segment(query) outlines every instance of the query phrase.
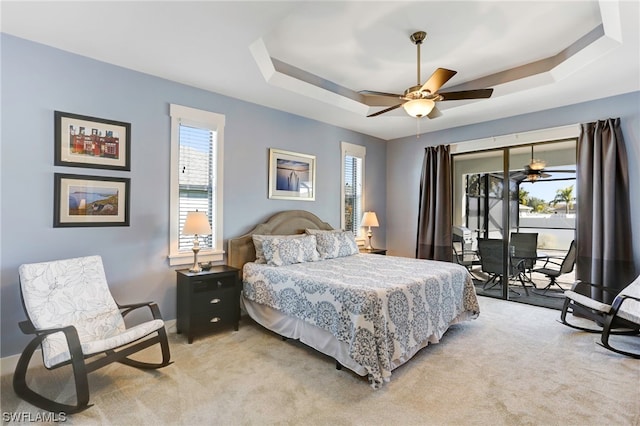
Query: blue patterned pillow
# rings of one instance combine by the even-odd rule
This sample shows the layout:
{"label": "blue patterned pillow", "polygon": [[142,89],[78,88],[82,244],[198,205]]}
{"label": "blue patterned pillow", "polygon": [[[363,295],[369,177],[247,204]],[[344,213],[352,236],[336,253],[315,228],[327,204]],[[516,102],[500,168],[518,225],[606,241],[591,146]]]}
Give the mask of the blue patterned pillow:
{"label": "blue patterned pillow", "polygon": [[324,259],[328,259],[349,256],[360,253],[354,236],[352,232],[344,231],[339,231],[317,232],[311,232],[317,238],[317,249],[320,255]]}
{"label": "blue patterned pillow", "polygon": [[305,234],[283,235],[263,235],[254,234],[252,237],[256,254],[255,263],[266,264],[267,262],[264,256],[263,251],[263,243],[267,240],[271,240],[276,238],[281,239],[287,239],[300,238],[305,236]]}
{"label": "blue patterned pillow", "polygon": [[266,263],[272,266],[283,266],[298,263],[318,261],[320,257],[316,247],[317,243],[315,236],[304,236],[300,238],[274,238],[263,241],[263,252]]}

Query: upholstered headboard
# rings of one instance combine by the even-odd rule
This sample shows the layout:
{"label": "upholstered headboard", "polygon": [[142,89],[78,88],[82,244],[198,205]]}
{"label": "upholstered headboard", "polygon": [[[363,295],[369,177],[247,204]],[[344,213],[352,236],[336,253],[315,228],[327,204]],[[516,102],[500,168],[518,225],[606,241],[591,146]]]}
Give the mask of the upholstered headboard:
{"label": "upholstered headboard", "polygon": [[228,265],[238,268],[241,270],[245,263],[250,262],[255,260],[256,256],[252,238],[252,234],[265,235],[290,235],[304,233],[306,229],[332,230],[333,228],[328,223],[324,222],[312,213],[302,210],[290,210],[277,213],[269,218],[265,223],[259,224],[248,233],[239,237],[228,240],[228,253],[227,257]]}

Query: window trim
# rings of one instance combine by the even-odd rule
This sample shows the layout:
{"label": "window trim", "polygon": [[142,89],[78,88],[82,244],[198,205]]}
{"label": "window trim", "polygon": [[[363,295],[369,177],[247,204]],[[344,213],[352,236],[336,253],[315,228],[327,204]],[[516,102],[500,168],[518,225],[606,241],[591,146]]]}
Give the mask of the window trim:
{"label": "window trim", "polygon": [[215,249],[202,248],[198,255],[198,260],[202,262],[215,261],[222,261],[224,257],[223,242],[223,181],[224,135],[225,115],[211,112],[170,103],[171,131],[170,204],[169,249],[169,266],[188,265],[193,263],[193,250],[179,251],[179,237],[180,233],[179,224],[179,157],[180,153],[179,138],[179,130],[180,124],[209,129],[216,132],[216,165],[215,214],[214,212],[215,222],[211,224],[216,236],[214,244]]}
{"label": "window trim", "polygon": [[[362,208],[362,212],[366,212],[365,194],[366,148],[365,146],[348,143],[343,141],[341,144],[341,198],[340,207],[341,229],[345,229],[346,225],[345,220],[345,158],[347,155],[355,157],[361,158],[362,162],[361,172],[362,188],[362,194],[361,198]],[[363,228],[359,226],[356,241],[364,243],[366,238]],[[359,219],[357,223],[361,223]]]}

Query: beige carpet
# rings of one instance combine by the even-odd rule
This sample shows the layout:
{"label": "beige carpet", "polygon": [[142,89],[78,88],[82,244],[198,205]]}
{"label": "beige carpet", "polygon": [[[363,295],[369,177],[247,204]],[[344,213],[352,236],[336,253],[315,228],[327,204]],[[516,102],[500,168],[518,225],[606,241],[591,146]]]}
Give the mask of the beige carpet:
{"label": "beige carpet", "polygon": [[[640,425],[640,361],[614,354],[595,344],[596,335],[575,331],[556,322],[558,311],[480,297],[481,313],[479,319],[452,327],[440,344],[428,346],[406,365],[395,370],[389,383],[377,391],[370,388],[366,380],[346,370],[337,371],[332,360],[295,342],[284,341],[244,317],[239,332],[231,331],[197,339],[189,346],[183,336],[171,334],[173,365],[157,371],[141,371],[122,365],[113,365],[90,374],[91,408],[68,419],[67,423],[85,425],[392,425]],[[37,369],[32,378],[39,388],[61,389],[69,399],[73,388],[68,369],[47,372]],[[11,386],[11,376],[3,376],[1,387],[1,406],[4,424],[6,413],[42,412],[14,396]]]}

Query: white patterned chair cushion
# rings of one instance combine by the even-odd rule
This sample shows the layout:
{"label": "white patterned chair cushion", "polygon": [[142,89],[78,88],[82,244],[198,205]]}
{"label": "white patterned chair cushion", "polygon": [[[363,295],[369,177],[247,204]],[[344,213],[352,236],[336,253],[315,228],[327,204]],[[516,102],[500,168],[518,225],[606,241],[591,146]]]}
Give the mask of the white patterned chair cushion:
{"label": "white patterned chair cushion", "polygon": [[[90,355],[118,347],[138,339],[164,326],[163,320],[153,320],[127,329],[120,311],[109,290],[100,255],[47,262],[21,265],[19,271],[22,295],[28,316],[36,329],[60,328],[71,325],[76,328],[84,355]],[[66,339],[62,331],[46,337],[42,344],[44,364],[49,368],[71,359]]]}
{"label": "white patterned chair cushion", "polygon": [[329,259],[349,256],[360,253],[354,236],[352,232],[344,231],[335,231],[337,230],[328,231],[308,229],[306,232],[316,237],[317,241],[317,248],[322,259]]}
{"label": "white patterned chair cushion", "polygon": [[263,248],[264,256],[268,265],[275,266],[281,266],[306,262],[313,262],[321,259],[316,247],[317,244],[315,236],[303,236],[300,238],[274,238],[263,241]]}
{"label": "white patterned chair cushion", "polygon": [[[618,313],[619,316],[636,324],[640,324],[640,301],[628,299],[622,305]],[[618,295],[625,295],[640,298],[640,275],[635,280],[621,291]]]}

